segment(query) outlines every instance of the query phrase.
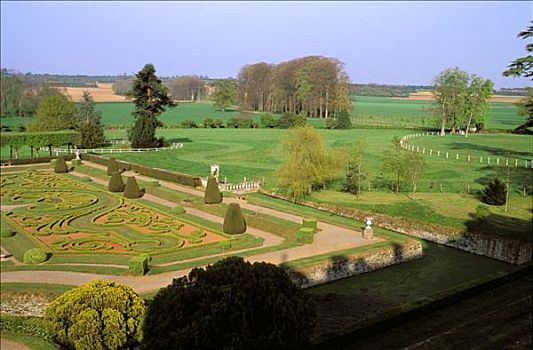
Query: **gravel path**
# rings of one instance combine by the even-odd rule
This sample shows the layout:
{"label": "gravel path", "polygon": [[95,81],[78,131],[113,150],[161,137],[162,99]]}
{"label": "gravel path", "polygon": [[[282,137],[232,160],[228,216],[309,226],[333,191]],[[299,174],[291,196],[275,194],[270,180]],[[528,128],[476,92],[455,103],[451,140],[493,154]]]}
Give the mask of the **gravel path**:
{"label": "gravel path", "polygon": [[0,339],[0,349],[5,350],[31,350],[30,348],[25,345],[7,339],[1,338]]}

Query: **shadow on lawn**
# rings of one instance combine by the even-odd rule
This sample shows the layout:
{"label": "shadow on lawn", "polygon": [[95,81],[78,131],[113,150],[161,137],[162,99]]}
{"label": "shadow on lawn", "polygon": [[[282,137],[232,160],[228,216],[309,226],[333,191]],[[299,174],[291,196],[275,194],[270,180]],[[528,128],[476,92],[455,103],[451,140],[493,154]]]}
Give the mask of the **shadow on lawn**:
{"label": "shadow on lawn", "polygon": [[171,138],[167,140],[168,142],[173,143],[190,143],[194,141],[187,137],[184,138]]}
{"label": "shadow on lawn", "polygon": [[531,220],[527,220],[490,213],[491,215],[479,217],[473,214],[470,214],[471,219],[465,222],[467,232],[477,234],[489,236],[494,236],[506,239],[515,239],[532,242],[533,223]]}
{"label": "shadow on lawn", "polygon": [[[522,194],[525,188],[526,194],[530,195],[533,194],[533,169],[529,168],[519,167],[511,167],[511,188]],[[506,167],[498,166],[487,166],[477,169],[477,171],[482,172],[486,172],[487,175],[482,176],[476,179],[475,182],[484,186],[491,182],[496,177],[501,178],[499,179],[505,181],[507,177]]]}
{"label": "shadow on lawn", "polygon": [[471,151],[474,155],[476,151],[486,152],[491,154],[493,159],[497,158],[497,156],[501,157],[500,161],[505,161],[505,158],[508,157],[514,161],[514,157],[523,157],[527,158],[531,157],[531,152],[523,151],[514,151],[510,152],[508,149],[504,148],[493,147],[484,145],[474,144],[463,142],[451,142],[450,148],[454,150],[467,151]]}

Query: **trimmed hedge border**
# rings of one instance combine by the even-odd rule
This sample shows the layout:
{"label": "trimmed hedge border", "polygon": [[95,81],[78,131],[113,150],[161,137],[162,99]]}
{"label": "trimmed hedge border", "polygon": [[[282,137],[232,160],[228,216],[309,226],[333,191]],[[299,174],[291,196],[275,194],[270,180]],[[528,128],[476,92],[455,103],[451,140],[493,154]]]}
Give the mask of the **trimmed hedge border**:
{"label": "trimmed hedge border", "polygon": [[[47,156],[49,157],[42,157],[26,158],[14,159],[8,160],[10,159],[4,159],[0,160],[0,164],[3,166],[10,165],[25,165],[30,164],[49,163],[53,160],[57,159],[59,157],[55,156],[51,157]],[[65,160],[69,161],[75,158],[75,155],[70,154],[72,155],[64,155]]]}
{"label": "trimmed hedge border", "polygon": [[[200,177],[169,171],[157,168],[153,168],[133,163],[116,160],[117,163],[120,168],[133,171],[145,176],[154,178],[160,180],[167,181],[193,187],[201,187],[202,182]],[[95,163],[106,166],[108,165],[109,159],[104,157],[98,156],[91,154],[81,154],[82,159]]]}

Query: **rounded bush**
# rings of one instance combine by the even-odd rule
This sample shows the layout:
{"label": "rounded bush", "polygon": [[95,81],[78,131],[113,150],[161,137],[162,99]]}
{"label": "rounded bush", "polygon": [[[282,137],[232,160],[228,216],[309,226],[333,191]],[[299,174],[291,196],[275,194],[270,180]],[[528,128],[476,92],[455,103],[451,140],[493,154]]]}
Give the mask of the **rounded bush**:
{"label": "rounded bush", "polygon": [[111,177],[109,181],[108,188],[110,192],[123,192],[125,187],[122,177],[118,172],[116,172],[111,175]]}
{"label": "rounded bush", "polygon": [[69,169],[68,168],[64,157],[62,156],[58,158],[54,165],[54,172],[57,173],[67,173]]}
{"label": "rounded bush", "polygon": [[227,234],[238,234],[246,232],[247,225],[242,213],[239,203],[230,203],[227,210],[224,218],[223,227],[223,232]]}
{"label": "rounded bush", "polygon": [[127,198],[132,199],[141,198],[144,194],[143,190],[140,189],[135,178],[136,177],[128,177],[128,179],[124,188],[124,197]]}
{"label": "rounded bush", "polygon": [[102,280],[96,280],[66,292],[48,305],[45,315],[50,324],[50,329],[54,339],[58,343],[69,349],[124,349],[135,348],[141,340],[141,325],[144,309],[144,302],[131,288],[114,282]]}
{"label": "rounded bush", "polygon": [[27,250],[24,254],[23,258],[23,262],[26,264],[39,264],[44,262],[48,259],[48,255],[47,252],[40,248],[34,248]]}
{"label": "rounded bush", "polygon": [[221,203],[223,199],[222,194],[219,190],[218,185],[218,183],[215,177],[211,176],[209,176],[206,188],[204,195],[204,203],[207,204],[214,204]]}

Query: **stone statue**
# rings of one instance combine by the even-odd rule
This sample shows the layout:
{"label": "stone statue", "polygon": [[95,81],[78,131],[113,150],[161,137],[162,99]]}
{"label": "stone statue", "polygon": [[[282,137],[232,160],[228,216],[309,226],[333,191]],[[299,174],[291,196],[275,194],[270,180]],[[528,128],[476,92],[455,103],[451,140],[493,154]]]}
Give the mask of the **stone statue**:
{"label": "stone statue", "polygon": [[372,217],[367,217],[366,219],[365,217],[365,222],[366,226],[363,232],[362,237],[364,239],[372,239],[373,237],[373,229],[371,226],[373,222],[371,221],[373,220]]}

